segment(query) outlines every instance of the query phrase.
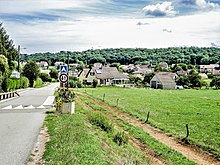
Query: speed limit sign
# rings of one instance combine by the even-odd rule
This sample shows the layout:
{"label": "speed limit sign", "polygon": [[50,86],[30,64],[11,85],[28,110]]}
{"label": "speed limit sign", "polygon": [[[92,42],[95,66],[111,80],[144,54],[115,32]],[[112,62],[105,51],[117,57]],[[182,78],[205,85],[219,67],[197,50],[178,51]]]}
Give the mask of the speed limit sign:
{"label": "speed limit sign", "polygon": [[68,75],[66,74],[61,74],[59,77],[60,82],[65,83],[68,81]]}

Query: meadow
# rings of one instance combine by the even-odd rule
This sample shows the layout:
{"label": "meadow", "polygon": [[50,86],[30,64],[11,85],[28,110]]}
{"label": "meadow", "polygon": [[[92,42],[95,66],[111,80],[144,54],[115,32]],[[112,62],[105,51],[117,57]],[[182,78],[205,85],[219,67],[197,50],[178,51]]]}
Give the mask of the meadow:
{"label": "meadow", "polygon": [[183,139],[186,135],[186,123],[189,127],[189,135],[188,139],[191,144],[194,144],[209,152],[213,154],[217,157],[220,157],[220,91],[216,90],[164,90],[142,89],[134,89],[110,87],[103,87],[99,88],[94,88],[78,89],[79,91],[84,92],[98,99],[103,100],[108,104],[112,106],[117,106],[117,108],[145,122],[148,111],[149,115],[148,123],[155,127],[157,127],[171,136],[173,136],[178,139]]}

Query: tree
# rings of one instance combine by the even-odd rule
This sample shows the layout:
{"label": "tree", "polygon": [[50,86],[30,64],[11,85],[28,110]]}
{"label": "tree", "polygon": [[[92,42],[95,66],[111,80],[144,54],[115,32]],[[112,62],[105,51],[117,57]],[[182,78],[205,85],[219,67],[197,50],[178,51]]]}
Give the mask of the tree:
{"label": "tree", "polygon": [[211,87],[214,87],[215,85],[216,89],[220,89],[220,76],[215,76],[217,77],[214,77],[210,84]]}
{"label": "tree", "polygon": [[146,73],[143,81],[144,81],[144,82],[149,84],[151,79],[154,77],[155,73],[153,72],[149,72],[151,73]]}
{"label": "tree", "polygon": [[50,70],[50,74],[49,72],[51,78],[53,78],[57,80],[58,78],[58,72],[55,68],[51,68]]}
{"label": "tree", "polygon": [[98,83],[99,82],[95,79],[93,79],[93,81],[92,85],[95,89],[97,87]]}
{"label": "tree", "polygon": [[33,61],[29,61],[24,65],[22,74],[29,79],[30,83],[30,87],[33,87],[34,83],[34,80],[36,80],[40,72],[39,66]]}
{"label": "tree", "polygon": [[191,70],[187,76],[188,81],[188,85],[191,87],[202,87],[202,84],[201,77],[198,72],[197,72],[193,70]]}
{"label": "tree", "polygon": [[40,73],[39,76],[42,80],[44,82],[51,82],[51,77],[46,73]]}
{"label": "tree", "polygon": [[13,41],[12,41],[4,28],[2,23],[0,23],[0,54],[4,55],[8,60],[9,69],[12,70],[13,70],[15,66],[14,65],[13,61],[15,60],[18,55],[18,53],[13,44]]}
{"label": "tree", "polygon": [[5,78],[6,79],[8,76],[9,68],[7,59],[4,55],[0,55],[0,90],[2,88],[2,84]]}
{"label": "tree", "polygon": [[189,82],[188,81],[187,76],[181,76],[177,78],[176,84],[178,85],[187,86]]}

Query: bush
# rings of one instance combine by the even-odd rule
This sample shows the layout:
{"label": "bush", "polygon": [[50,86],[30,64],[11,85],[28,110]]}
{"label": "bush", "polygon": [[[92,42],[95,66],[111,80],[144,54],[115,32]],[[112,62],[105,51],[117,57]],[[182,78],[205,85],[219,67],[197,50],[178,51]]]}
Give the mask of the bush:
{"label": "bush", "polygon": [[117,132],[114,136],[113,141],[114,139],[114,142],[118,144],[120,146],[128,143],[128,137],[123,133],[125,132]]}
{"label": "bush", "polygon": [[82,83],[78,81],[76,84],[78,88],[83,88],[83,87]]}
{"label": "bush", "polygon": [[34,85],[33,86],[34,88],[38,88],[43,86],[43,82],[41,78],[38,77],[36,80],[35,82],[34,80]]}
{"label": "bush", "polygon": [[21,87],[22,88],[28,88],[29,86],[29,79],[28,78],[23,76],[22,78],[21,76],[21,85],[20,83]]}
{"label": "bush", "polygon": [[43,82],[51,82],[52,81],[51,78],[48,74],[44,73],[40,73],[39,77],[41,78]]}
{"label": "bush", "polygon": [[76,86],[76,82],[72,80],[69,80],[69,87],[71,88],[75,88]]}
{"label": "bush", "polygon": [[97,87],[98,83],[99,82],[95,79],[93,79],[93,81],[92,85],[95,89]]}
{"label": "bush", "polygon": [[108,132],[108,133],[113,131],[113,124],[110,122],[108,120],[105,116],[100,113],[94,112],[96,113],[91,113],[87,116],[89,116],[89,121],[93,124],[99,127],[106,132]]}

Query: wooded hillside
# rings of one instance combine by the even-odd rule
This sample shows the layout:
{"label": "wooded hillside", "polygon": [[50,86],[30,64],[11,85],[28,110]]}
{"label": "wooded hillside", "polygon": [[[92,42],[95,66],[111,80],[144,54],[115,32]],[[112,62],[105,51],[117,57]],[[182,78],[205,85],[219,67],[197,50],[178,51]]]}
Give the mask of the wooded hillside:
{"label": "wooded hillside", "polygon": [[111,49],[102,49],[90,50],[79,52],[61,51],[57,53],[39,53],[28,55],[23,55],[23,60],[31,59],[35,61],[39,61],[44,60],[48,61],[51,66],[57,61],[61,61],[67,63],[68,57],[69,55],[69,62],[71,63],[82,62],[86,64],[92,64],[96,62],[99,62],[103,64],[113,63],[116,62],[122,64],[128,64],[132,63],[137,64],[137,63],[148,64],[156,64],[162,61],[169,63],[167,64],[182,63],[196,65],[205,64],[218,63],[220,60],[220,48],[208,47],[210,48],[188,47],[173,47],[169,48],[160,48],[156,49],[138,48],[134,49],[130,48]]}

